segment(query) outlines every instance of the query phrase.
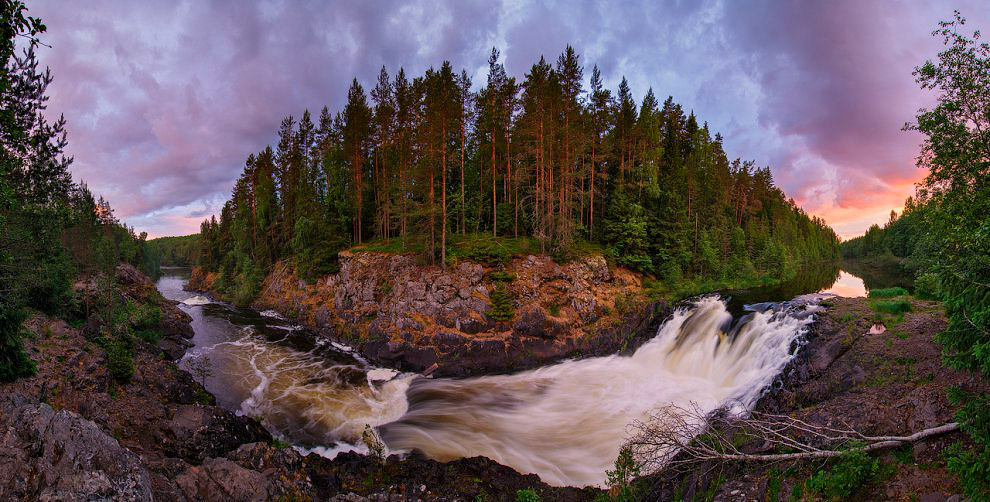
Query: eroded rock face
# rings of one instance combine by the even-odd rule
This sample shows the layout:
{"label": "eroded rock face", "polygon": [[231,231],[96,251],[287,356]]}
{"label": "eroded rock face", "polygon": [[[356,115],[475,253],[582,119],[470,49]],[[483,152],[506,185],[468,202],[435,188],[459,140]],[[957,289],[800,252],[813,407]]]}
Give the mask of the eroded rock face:
{"label": "eroded rock face", "polygon": [[[667,309],[643,300],[641,278],[627,270],[610,268],[603,256],[587,256],[562,265],[545,256],[527,256],[502,266],[486,267],[477,263],[464,262],[446,268],[420,265],[414,256],[364,252],[340,254],[340,273],[320,279],[313,285],[303,285],[285,263],[277,264],[264,282],[255,307],[272,308],[290,316],[296,316],[322,335],[356,346],[368,359],[407,371],[422,371],[438,363],[437,375],[456,376],[509,371],[546,364],[562,358],[582,354],[601,354],[620,350],[649,337]],[[490,275],[498,270],[513,278],[505,284],[513,300],[514,318],[508,322],[496,322],[490,315],[493,304],[491,295],[497,284]],[[513,351],[525,351],[529,358]],[[209,282],[203,273],[200,282]]]}
{"label": "eroded rock face", "polygon": [[0,419],[0,494],[6,494],[7,500],[16,499],[77,501],[104,500],[138,501],[153,500],[150,477],[137,456],[104,432],[94,423],[68,411],[55,411],[45,403],[31,403],[12,407],[4,406],[5,410]]}
{"label": "eroded rock face", "polygon": [[174,454],[191,462],[198,463],[209,457],[217,457],[235,449],[246,441],[270,441],[272,436],[255,421],[243,416],[238,416],[214,406],[184,405],[178,407],[169,425],[170,432],[174,435]]}

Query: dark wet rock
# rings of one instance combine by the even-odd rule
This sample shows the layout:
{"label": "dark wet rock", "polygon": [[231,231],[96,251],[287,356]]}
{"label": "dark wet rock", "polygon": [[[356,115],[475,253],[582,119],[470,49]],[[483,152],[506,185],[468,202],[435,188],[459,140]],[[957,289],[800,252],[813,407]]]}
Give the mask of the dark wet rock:
{"label": "dark wet rock", "polygon": [[186,405],[177,408],[168,427],[175,440],[171,447],[171,453],[193,463],[198,463],[209,457],[217,457],[238,448],[241,444],[260,441],[271,441],[271,436],[256,420],[245,416],[238,416],[214,406]]}

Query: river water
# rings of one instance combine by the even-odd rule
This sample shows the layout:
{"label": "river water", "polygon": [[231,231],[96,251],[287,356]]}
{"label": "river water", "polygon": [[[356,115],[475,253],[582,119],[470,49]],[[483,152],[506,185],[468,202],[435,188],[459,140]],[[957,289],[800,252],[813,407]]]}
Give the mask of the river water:
{"label": "river water", "polygon": [[263,313],[217,301],[183,290],[189,270],[165,268],[157,286],[166,298],[182,302],[179,307],[193,317],[194,345],[179,363],[184,367],[201,360],[212,370],[204,384],[223,407],[259,418],[274,435],[292,443],[298,450],[330,456],[345,450],[365,451],[360,439],[366,426],[374,426],[392,453],[417,449],[440,461],[482,455],[526,473],[536,473],[549,485],[601,485],[634,421],[645,419],[651,410],[666,404],[695,406],[705,411],[727,406],[737,412],[749,410],[792,357],[818,306],[805,293],[824,292],[856,297],[866,293],[862,281],[838,269],[798,277],[792,284],[732,292],[699,298],[677,310],[659,329],[656,337],[628,356],[610,356],[568,361],[516,374],[459,379],[433,379],[373,366],[348,347],[334,343],[318,343],[306,329],[269,311]]}

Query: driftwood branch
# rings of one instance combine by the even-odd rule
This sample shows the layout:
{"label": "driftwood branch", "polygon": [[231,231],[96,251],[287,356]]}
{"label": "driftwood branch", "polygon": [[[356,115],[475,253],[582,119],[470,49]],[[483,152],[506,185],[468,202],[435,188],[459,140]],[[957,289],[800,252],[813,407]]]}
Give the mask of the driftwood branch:
{"label": "driftwood branch", "polygon": [[844,424],[840,427],[818,425],[785,415],[762,413],[756,413],[743,417],[722,411],[706,414],[695,406],[687,408],[669,404],[654,411],[647,420],[633,424],[631,437],[627,443],[644,472],[668,471],[679,472],[704,464],[731,462],[775,462],[808,459],[825,459],[839,456],[852,450],[870,452],[899,446],[958,430],[959,425],[954,422],[923,430],[904,436],[871,436],[863,434]]}

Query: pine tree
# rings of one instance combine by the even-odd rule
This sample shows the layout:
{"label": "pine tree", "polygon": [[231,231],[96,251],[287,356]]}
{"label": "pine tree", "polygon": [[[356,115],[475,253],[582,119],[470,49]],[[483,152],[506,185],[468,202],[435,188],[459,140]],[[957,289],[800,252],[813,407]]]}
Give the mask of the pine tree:
{"label": "pine tree", "polygon": [[371,113],[363,89],[355,78],[348,92],[348,98],[344,113],[344,148],[351,167],[353,182],[354,203],[353,228],[353,242],[359,244],[363,242],[362,220],[364,181],[364,163],[365,147],[368,137]]}

